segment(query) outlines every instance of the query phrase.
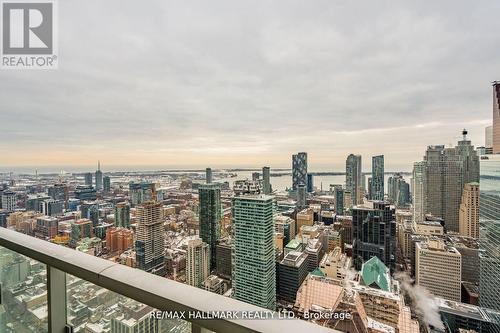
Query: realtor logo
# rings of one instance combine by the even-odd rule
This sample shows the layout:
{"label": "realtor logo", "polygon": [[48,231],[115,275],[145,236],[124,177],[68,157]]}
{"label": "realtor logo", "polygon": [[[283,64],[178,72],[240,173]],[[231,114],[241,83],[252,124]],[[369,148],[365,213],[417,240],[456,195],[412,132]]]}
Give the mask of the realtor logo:
{"label": "realtor logo", "polygon": [[4,1],[2,4],[2,68],[57,68],[57,56],[56,56],[54,3],[50,1],[30,2],[24,2]]}

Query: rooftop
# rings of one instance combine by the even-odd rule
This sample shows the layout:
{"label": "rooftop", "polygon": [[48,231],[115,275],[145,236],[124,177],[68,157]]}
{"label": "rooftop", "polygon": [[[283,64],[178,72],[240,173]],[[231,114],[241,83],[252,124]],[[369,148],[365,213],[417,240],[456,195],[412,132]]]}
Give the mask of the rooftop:
{"label": "rooftop", "polygon": [[236,200],[245,200],[264,201],[273,200],[274,198],[274,196],[262,194],[252,194],[250,195],[246,195],[240,196],[233,198]]}
{"label": "rooftop", "polygon": [[217,183],[213,183],[205,184],[207,183],[203,183],[199,185],[198,189],[219,189],[221,188],[221,184]]}
{"label": "rooftop", "polygon": [[321,277],[325,277],[326,276],[318,267],[312,271],[311,274],[317,276]]}
{"label": "rooftop", "polygon": [[282,265],[292,266],[294,267],[298,267],[303,263],[306,258],[303,252],[294,251],[288,252],[281,262]]}
{"label": "rooftop", "polygon": [[292,249],[298,248],[302,244],[299,240],[295,239],[293,239],[284,247]]}
{"label": "rooftop", "polygon": [[442,227],[441,223],[438,221],[434,221],[424,220],[422,221],[417,221],[416,224],[427,225],[431,226]]}
{"label": "rooftop", "polygon": [[498,318],[500,316],[500,312],[489,309],[485,309],[478,306],[444,299],[436,296],[435,301],[439,308],[439,311],[449,313],[463,317],[488,322],[495,322],[494,318]]}
{"label": "rooftop", "polygon": [[436,237],[430,237],[426,241],[417,243],[416,246],[420,249],[425,249],[431,251],[438,252],[442,252],[453,253],[460,256],[459,252],[456,248],[445,243],[443,240]]}
{"label": "rooftop", "polygon": [[390,291],[390,276],[389,269],[385,265],[378,257],[374,256],[363,264],[361,274],[364,284],[371,287],[375,284],[377,286],[381,289],[386,291]]}

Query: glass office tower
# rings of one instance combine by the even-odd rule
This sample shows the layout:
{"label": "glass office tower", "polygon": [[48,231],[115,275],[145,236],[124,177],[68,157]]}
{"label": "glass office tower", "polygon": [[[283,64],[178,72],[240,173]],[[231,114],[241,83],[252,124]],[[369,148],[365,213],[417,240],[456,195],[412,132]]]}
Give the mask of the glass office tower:
{"label": "glass office tower", "polygon": [[307,186],[307,152],[299,152],[299,153],[292,155],[292,188],[295,192],[297,190],[300,184]]}
{"label": "glass office tower", "polygon": [[370,200],[384,200],[384,155],[372,156],[372,174],[371,191],[371,195]]}
{"label": "glass office tower", "polygon": [[479,300],[481,308],[482,307],[500,310],[500,155],[487,155],[488,159],[481,160],[480,177],[480,215],[479,219],[480,227],[480,295]]}
{"label": "glass office tower", "polygon": [[352,205],[356,205],[362,202],[361,199],[364,193],[364,189],[362,185],[362,160],[361,155],[350,154],[346,160],[346,190],[350,192]]}
{"label": "glass office tower", "polygon": [[221,189],[219,184],[202,184],[199,188],[199,212],[200,232],[200,236],[204,242],[208,244],[210,249],[210,270],[216,270],[216,249],[217,243],[220,237],[220,220],[222,219],[221,198]]}

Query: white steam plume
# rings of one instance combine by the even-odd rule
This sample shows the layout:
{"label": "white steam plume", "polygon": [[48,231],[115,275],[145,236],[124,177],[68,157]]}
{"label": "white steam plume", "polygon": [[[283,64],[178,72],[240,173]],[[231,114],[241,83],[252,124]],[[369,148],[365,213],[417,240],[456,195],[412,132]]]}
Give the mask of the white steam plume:
{"label": "white steam plume", "polygon": [[412,280],[406,272],[398,272],[393,276],[400,281],[402,289],[406,292],[411,299],[417,315],[425,323],[433,326],[438,329],[443,330],[445,329],[439,313],[439,308],[433,295],[425,288],[417,284],[413,285]]}

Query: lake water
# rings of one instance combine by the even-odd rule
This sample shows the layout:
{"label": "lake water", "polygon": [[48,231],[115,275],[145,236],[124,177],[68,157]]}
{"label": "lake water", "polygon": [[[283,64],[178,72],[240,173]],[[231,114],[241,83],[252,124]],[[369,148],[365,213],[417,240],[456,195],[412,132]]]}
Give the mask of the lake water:
{"label": "lake water", "polygon": [[[324,191],[329,189],[330,184],[338,184],[345,185],[345,175],[323,175],[319,176],[313,176],[313,183],[316,188],[321,189],[321,185]],[[291,175],[285,175],[281,176],[271,177],[271,182],[273,190],[283,191],[287,188],[291,188],[292,184],[292,179]],[[237,171],[237,177],[218,179],[215,181],[228,181],[231,188],[235,180],[252,179],[252,171]],[[385,189],[387,189],[387,185],[388,179],[391,175],[386,173],[385,177]],[[410,182],[410,175],[406,174],[403,174],[403,178],[408,182]],[[366,174],[366,184],[368,178],[371,174]]]}

